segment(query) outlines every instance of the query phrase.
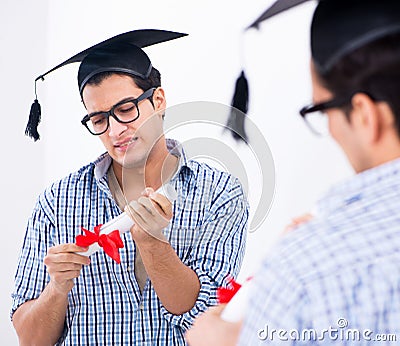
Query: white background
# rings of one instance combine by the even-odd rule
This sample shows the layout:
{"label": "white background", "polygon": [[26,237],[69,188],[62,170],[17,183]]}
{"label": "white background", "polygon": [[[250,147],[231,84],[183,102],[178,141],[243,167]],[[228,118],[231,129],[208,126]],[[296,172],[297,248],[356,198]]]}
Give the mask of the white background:
{"label": "white background", "polygon": [[[62,177],[96,158],[103,150],[99,140],[89,135],[79,122],[85,111],[80,101],[76,83],[77,65],[68,66],[48,76],[45,82],[38,82],[38,93],[42,108],[41,141],[34,143],[23,135],[30,107],[34,97],[34,78],[80,51],[111,36],[134,29],[149,28],[164,29],[189,33],[188,37],[146,49],[154,65],[161,71],[169,106],[192,101],[206,101],[230,104],[236,77],[244,65],[250,84],[250,105],[249,116],[264,134],[274,157],[276,176],[275,198],[270,212],[262,227],[248,237],[247,252],[241,274],[241,279],[253,273],[261,259],[271,246],[290,218],[312,209],[313,203],[333,183],[352,174],[347,162],[341,152],[329,138],[315,138],[307,129],[298,115],[298,109],[311,100],[310,82],[308,77],[309,45],[308,33],[311,16],[315,4],[311,2],[262,24],[259,31],[252,30],[241,36],[242,30],[256,18],[272,1],[205,0],[196,2],[180,0],[126,1],[84,0],[2,0],[0,16],[0,54],[1,146],[2,150],[1,183],[1,220],[0,263],[1,273],[0,325],[1,345],[17,345],[17,340],[9,318],[10,298],[19,250],[22,244],[26,223],[39,193],[53,181]],[[257,192],[249,195],[253,213],[257,203]],[[248,172],[251,192],[260,187],[252,183],[252,172]],[[246,51],[239,45],[242,36]]]}

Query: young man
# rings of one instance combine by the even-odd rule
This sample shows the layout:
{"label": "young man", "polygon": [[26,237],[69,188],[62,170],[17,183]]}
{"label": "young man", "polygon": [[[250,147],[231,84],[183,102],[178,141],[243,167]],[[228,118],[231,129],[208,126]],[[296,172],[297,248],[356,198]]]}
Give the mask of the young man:
{"label": "young man", "polygon": [[[166,106],[165,92],[161,87],[160,75],[140,47],[183,36],[175,33],[153,30],[142,30],[119,35],[78,54],[66,62],[81,61],[78,76],[79,89],[88,114],[81,121],[92,134],[99,136],[107,151],[95,161],[55,183],[41,194],[28,225],[16,276],[15,290],[13,294],[12,320],[22,345],[48,345],[52,344],[77,345],[185,345],[184,331],[188,329],[197,314],[216,302],[216,288],[220,286],[227,275],[237,275],[243,257],[248,210],[248,206],[239,182],[230,175],[186,158],[182,148],[176,141],[165,139],[163,132],[163,119]],[[103,250],[88,257],[78,253],[88,250],[75,244],[75,238],[82,233],[81,227],[91,230],[121,214],[129,201],[134,201],[127,210],[136,223],[128,233],[122,235],[123,247],[120,251],[120,264],[115,263]],[[173,206],[163,195],[154,192],[167,182],[174,187],[178,196]]]}
{"label": "young man", "polygon": [[[400,51],[400,2],[386,0],[321,0],[314,13],[311,30],[311,43],[312,55],[311,70],[314,104],[303,108],[300,113],[307,121],[318,112],[325,112],[318,116],[327,118],[330,134],[344,151],[357,174],[347,181],[334,187],[318,204],[315,216],[284,237],[274,252],[267,257],[254,280],[244,323],[231,324],[221,319],[222,306],[200,316],[186,336],[192,346],[204,345],[327,344],[353,345],[358,344],[397,344],[400,337],[400,252],[400,220],[398,211],[400,207]],[[292,7],[300,2],[283,0],[276,3],[273,8]]]}

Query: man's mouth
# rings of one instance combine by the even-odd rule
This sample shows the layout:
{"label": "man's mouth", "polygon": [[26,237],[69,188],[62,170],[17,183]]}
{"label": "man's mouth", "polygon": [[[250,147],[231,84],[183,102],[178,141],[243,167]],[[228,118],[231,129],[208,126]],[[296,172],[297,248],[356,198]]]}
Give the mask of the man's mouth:
{"label": "man's mouth", "polygon": [[135,143],[138,139],[138,137],[132,137],[130,140],[117,143],[114,146],[115,148],[120,149],[122,150],[127,148],[131,145]]}

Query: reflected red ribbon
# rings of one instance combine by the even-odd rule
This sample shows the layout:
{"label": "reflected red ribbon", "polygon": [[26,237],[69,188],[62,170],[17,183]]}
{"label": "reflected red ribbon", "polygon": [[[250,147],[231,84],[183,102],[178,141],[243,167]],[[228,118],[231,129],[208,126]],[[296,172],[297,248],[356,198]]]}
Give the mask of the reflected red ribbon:
{"label": "reflected red ribbon", "polygon": [[[227,288],[221,287],[220,286],[217,290],[217,298],[219,302],[219,304],[223,304],[231,302],[230,301],[234,296],[240,289],[242,285],[235,281],[233,277],[229,276],[228,275],[227,282]],[[252,275],[245,280],[246,282],[252,280]]]}
{"label": "reflected red ribbon", "polygon": [[227,288],[221,287],[220,286],[217,290],[217,296],[219,303],[219,304],[223,304],[228,303],[239,290],[240,289],[242,285],[238,283],[231,277],[228,280]]}
{"label": "reflected red ribbon", "polygon": [[81,228],[85,234],[76,236],[76,245],[80,246],[85,247],[89,246],[97,242],[101,248],[102,247],[107,255],[109,256],[119,264],[120,260],[119,248],[123,248],[124,246],[118,230],[114,230],[114,231],[108,234],[100,234],[100,229],[102,225],[101,224],[94,227],[94,233],[82,227]]}

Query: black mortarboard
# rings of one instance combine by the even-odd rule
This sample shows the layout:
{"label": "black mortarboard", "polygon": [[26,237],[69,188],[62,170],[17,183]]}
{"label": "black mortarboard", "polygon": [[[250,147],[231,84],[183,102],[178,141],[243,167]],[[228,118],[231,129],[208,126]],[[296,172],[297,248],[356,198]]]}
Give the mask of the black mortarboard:
{"label": "black mortarboard", "polygon": [[95,45],[75,55],[41,75],[35,79],[35,95],[36,99],[32,105],[25,133],[36,141],[40,138],[37,129],[41,116],[40,104],[38,102],[36,92],[36,83],[39,79],[43,80],[45,76],[61,67],[71,63],[81,62],[78,73],[78,83],[80,94],[88,80],[95,75],[102,72],[124,72],[145,79],[149,76],[152,68],[151,62],[148,56],[141,48],[186,36],[187,34],[162,30],[146,29],[144,30],[136,30],[124,33],[113,37]]}
{"label": "black mortarboard", "polygon": [[[343,57],[358,48],[373,41],[388,35],[400,32],[400,0],[319,0],[313,15],[311,30],[311,52],[315,66],[321,74],[327,73]],[[232,106],[240,109],[243,113],[238,112],[233,108],[227,124],[235,138],[247,139],[244,129],[244,115],[247,111],[248,99],[248,85],[243,73],[237,80]],[[246,29],[259,28],[259,24],[265,20],[291,8],[301,4],[309,0],[278,0],[264,12]],[[238,85],[242,85],[242,90],[238,89]],[[237,104],[244,106],[242,110]]]}
{"label": "black mortarboard", "polygon": [[[323,74],[327,72],[343,57],[353,51],[375,40],[394,33],[400,32],[400,1],[396,0],[320,0],[314,12],[311,27],[311,53],[315,64],[319,72]],[[278,0],[269,8],[255,21],[248,28],[258,28],[261,22],[277,14],[309,0]]]}

